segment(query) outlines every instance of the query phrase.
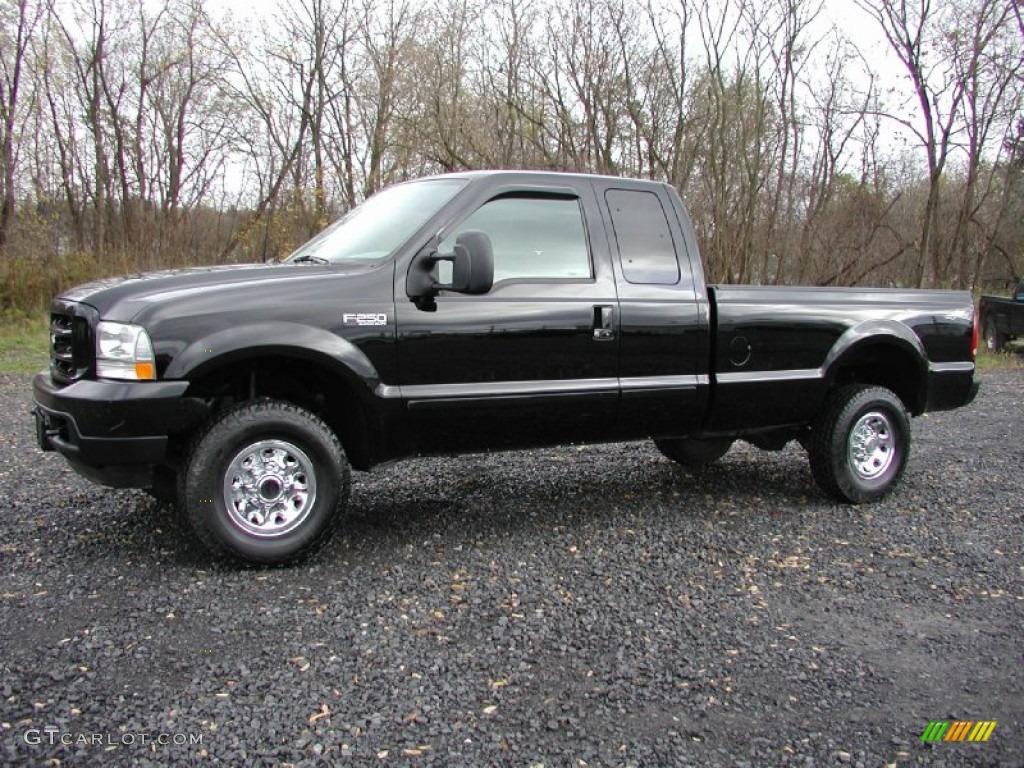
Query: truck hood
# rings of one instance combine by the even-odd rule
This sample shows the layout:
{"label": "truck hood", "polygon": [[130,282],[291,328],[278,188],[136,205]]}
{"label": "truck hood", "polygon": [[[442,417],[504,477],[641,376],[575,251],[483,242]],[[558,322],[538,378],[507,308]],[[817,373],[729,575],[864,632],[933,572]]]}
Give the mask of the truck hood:
{"label": "truck hood", "polygon": [[197,267],[141,273],[98,280],[69,289],[60,295],[60,300],[85,303],[95,308],[104,319],[128,322],[143,309],[189,296],[243,290],[248,286],[256,287],[268,280],[318,280],[328,275],[355,274],[366,272],[381,265],[375,263],[361,262],[346,265],[294,264],[246,264]]}

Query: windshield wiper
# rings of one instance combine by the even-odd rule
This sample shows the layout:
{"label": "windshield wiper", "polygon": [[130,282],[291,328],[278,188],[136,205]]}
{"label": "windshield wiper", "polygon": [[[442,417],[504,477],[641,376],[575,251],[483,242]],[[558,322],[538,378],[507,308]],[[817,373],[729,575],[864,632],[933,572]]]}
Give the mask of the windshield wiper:
{"label": "windshield wiper", "polygon": [[311,254],[306,254],[293,259],[291,263],[305,263],[328,264],[332,263],[329,260],[323,257]]}

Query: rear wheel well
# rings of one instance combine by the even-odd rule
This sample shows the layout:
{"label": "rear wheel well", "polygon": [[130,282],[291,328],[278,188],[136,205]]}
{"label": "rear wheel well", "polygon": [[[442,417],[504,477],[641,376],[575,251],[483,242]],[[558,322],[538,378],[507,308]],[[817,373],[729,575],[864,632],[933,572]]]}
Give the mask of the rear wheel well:
{"label": "rear wheel well", "polygon": [[868,344],[851,351],[834,365],[830,373],[830,384],[833,389],[852,384],[864,384],[883,387],[892,391],[897,395],[911,414],[918,415],[924,410],[923,373],[915,354],[898,346],[890,344]]}
{"label": "rear wheel well", "polygon": [[349,462],[355,469],[367,469],[371,463],[372,450],[366,415],[353,384],[343,376],[313,361],[296,357],[258,357],[235,362],[207,373],[190,384],[186,396],[214,400],[216,412],[237,403],[263,397],[290,402],[315,414],[325,421],[341,442]]}

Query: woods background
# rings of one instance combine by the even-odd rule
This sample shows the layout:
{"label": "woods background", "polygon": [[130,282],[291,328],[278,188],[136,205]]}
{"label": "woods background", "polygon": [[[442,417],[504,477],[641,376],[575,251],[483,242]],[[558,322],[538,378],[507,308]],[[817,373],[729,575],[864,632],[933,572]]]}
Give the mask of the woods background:
{"label": "woods background", "polygon": [[0,0],[0,310],[33,311],[61,287],[100,275],[166,266],[279,258],[354,204],[388,183],[436,172],[477,168],[542,168],[656,178],[676,186],[692,212],[711,281],[1001,289],[1024,271],[1024,22],[1016,0],[878,0],[849,4],[838,25],[822,0],[426,0],[291,0],[256,11],[197,0],[157,3],[146,0]]}

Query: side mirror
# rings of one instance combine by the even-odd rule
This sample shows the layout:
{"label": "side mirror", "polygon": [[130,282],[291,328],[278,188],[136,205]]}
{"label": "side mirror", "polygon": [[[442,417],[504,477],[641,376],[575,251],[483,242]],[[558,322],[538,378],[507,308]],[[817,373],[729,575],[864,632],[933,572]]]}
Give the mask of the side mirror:
{"label": "side mirror", "polygon": [[451,284],[435,284],[434,290],[445,290],[472,295],[487,294],[493,286],[494,266],[492,243],[487,235],[481,231],[470,230],[462,233],[457,238],[453,254],[449,256],[436,256],[437,260],[450,260],[453,264]]}
{"label": "side mirror", "polygon": [[[407,280],[407,294],[422,309],[431,311],[435,308],[433,298],[441,290],[472,295],[487,294],[493,286],[494,266],[492,245],[488,236],[483,231],[469,230],[458,235],[452,254],[442,254],[435,251],[418,255],[412,264]],[[438,275],[437,264],[442,261],[452,262],[452,278],[450,283],[440,283],[437,279]]]}

